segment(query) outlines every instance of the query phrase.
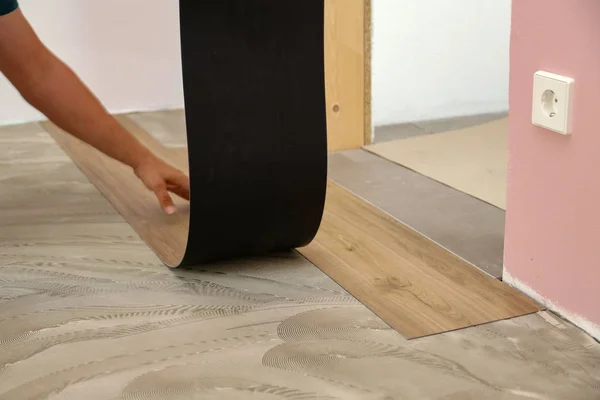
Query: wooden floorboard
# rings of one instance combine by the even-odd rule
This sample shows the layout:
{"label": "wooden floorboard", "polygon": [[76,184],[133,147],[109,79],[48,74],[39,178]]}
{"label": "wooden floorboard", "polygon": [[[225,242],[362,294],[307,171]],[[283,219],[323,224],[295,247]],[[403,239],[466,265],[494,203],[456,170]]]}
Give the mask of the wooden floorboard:
{"label": "wooden floorboard", "polygon": [[[320,231],[312,244],[298,251],[302,254],[405,337],[414,338],[431,335],[536,312],[543,308],[521,293],[483,273],[419,233],[334,183],[329,182],[326,209]],[[56,128],[53,124],[45,123],[45,127],[76,164],[122,215],[141,237],[161,258],[174,261],[183,254],[187,238],[188,216],[185,209],[175,217],[164,215],[156,203],[154,196],[143,187],[130,170]],[[126,118],[119,117],[120,122],[158,155],[177,166],[186,168],[186,149],[169,149],[164,147],[143,130]]]}
{"label": "wooden floorboard", "polygon": [[334,183],[329,182],[324,218],[316,239],[307,247],[298,250],[306,257],[404,336],[408,338],[416,338],[523,315],[539,311],[542,307],[523,294],[479,270],[422,235]]}

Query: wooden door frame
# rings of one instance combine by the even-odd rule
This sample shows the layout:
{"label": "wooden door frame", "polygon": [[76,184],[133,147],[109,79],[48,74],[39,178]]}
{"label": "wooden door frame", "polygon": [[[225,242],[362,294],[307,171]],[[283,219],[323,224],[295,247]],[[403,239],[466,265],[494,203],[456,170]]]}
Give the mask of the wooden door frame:
{"label": "wooden door frame", "polygon": [[372,120],[372,70],[371,66],[372,60],[372,0],[364,0],[364,58],[363,62],[364,68],[364,117],[365,119],[364,123],[363,146],[372,144],[374,139],[374,132]]}
{"label": "wooden door frame", "polygon": [[357,149],[372,142],[371,103],[371,6],[372,0],[325,0],[325,60],[327,99],[328,151],[334,151]]}
{"label": "wooden door frame", "polygon": [[364,32],[363,43],[364,49],[364,58],[363,62],[364,68],[364,75],[365,85],[364,89],[365,97],[363,100],[365,107],[364,113],[365,115],[365,120],[363,138],[363,146],[373,143],[373,120],[371,108],[372,104],[371,80],[373,76],[373,72],[371,68],[373,37],[372,38],[373,31],[372,8],[371,4],[372,0],[362,0],[365,2],[364,7]]}

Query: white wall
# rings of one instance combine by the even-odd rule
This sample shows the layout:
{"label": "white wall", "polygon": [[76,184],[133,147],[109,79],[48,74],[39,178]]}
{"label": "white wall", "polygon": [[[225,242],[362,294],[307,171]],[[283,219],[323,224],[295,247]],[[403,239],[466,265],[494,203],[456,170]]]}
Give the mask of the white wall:
{"label": "white wall", "polygon": [[[183,96],[180,53],[178,0],[20,0],[21,8],[43,41],[80,76],[111,112],[116,112],[183,107]],[[25,103],[4,76],[0,75],[0,125],[42,119],[42,115]]]}
{"label": "white wall", "polygon": [[511,12],[511,0],[373,0],[373,113],[374,125],[381,125],[508,110],[509,47]]}
{"label": "white wall", "polygon": [[[510,15],[510,0],[373,0],[373,118],[376,125],[506,110],[508,106],[508,62]],[[178,10],[178,0],[20,0],[21,7],[44,42],[79,74],[111,112],[183,107]],[[0,124],[15,123],[44,118],[25,103],[4,77],[0,75]]]}

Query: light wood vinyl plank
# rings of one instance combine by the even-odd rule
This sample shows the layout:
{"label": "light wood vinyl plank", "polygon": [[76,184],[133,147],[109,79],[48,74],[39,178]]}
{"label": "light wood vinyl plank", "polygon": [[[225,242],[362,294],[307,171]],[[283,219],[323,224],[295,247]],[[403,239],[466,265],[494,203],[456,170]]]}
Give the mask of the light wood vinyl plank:
{"label": "light wood vinyl plank", "polygon": [[[168,216],[161,210],[153,193],[146,189],[130,168],[110,158],[78,139],[67,134],[50,122],[43,122],[43,126],[79,168],[114,207],[163,261],[170,265],[177,265],[183,256],[187,243],[189,224],[189,203],[173,195],[173,199],[178,208],[178,213]],[[133,134],[146,146],[158,156],[175,166],[187,172],[187,153],[183,154],[180,150],[166,148],[124,116],[117,116],[118,121]]]}
{"label": "light wood vinyl plank", "polygon": [[[316,239],[310,246],[298,250],[307,258],[407,338],[420,337],[513,317],[539,311],[541,307],[524,295],[484,274],[427,238],[337,185],[330,182],[324,219]],[[46,127],[79,167],[131,225],[147,244],[168,264],[174,265],[183,254],[187,240],[188,226],[188,215],[185,211],[174,216],[165,216],[157,205],[152,193],[148,192],[128,168],[110,159],[89,146],[46,123]],[[168,149],[164,147],[138,126],[123,116],[118,120],[155,153],[177,166],[185,167],[186,149]]]}
{"label": "light wood vinyl plank", "polygon": [[127,114],[127,117],[146,131],[162,144],[169,148],[178,147],[183,147],[187,146],[187,126],[185,118],[185,113],[184,109],[173,109],[171,110],[165,110],[148,113],[149,112],[139,112]]}
{"label": "light wood vinyl plank", "polygon": [[308,246],[298,251],[306,257],[404,336],[410,338],[426,336],[533,313],[542,309],[540,305],[516,290],[484,273],[412,229],[334,183],[330,181],[323,222],[315,240]]}

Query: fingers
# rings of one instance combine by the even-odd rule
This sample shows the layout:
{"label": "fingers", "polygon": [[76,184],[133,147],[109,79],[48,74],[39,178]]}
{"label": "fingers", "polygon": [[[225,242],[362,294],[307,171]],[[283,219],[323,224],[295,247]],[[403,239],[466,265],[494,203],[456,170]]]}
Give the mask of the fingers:
{"label": "fingers", "polygon": [[135,170],[136,175],[144,182],[145,186],[153,192],[157,198],[162,209],[169,215],[174,214],[177,210],[169,191],[184,199],[189,201],[190,196],[189,179],[184,173],[169,165],[157,159],[153,161],[141,166]]}
{"label": "fingers", "polygon": [[170,215],[176,213],[176,207],[167,190],[167,187],[165,183],[155,186],[153,190],[158,200],[160,205],[165,212]]}
{"label": "fingers", "polygon": [[174,193],[180,197],[184,199],[189,201],[190,195],[189,178],[182,173],[178,173],[173,176],[169,179],[168,186],[168,190]]}
{"label": "fingers", "polygon": [[190,200],[190,196],[189,189],[182,188],[181,186],[177,185],[168,185],[168,191],[173,193],[185,200],[189,201]]}

